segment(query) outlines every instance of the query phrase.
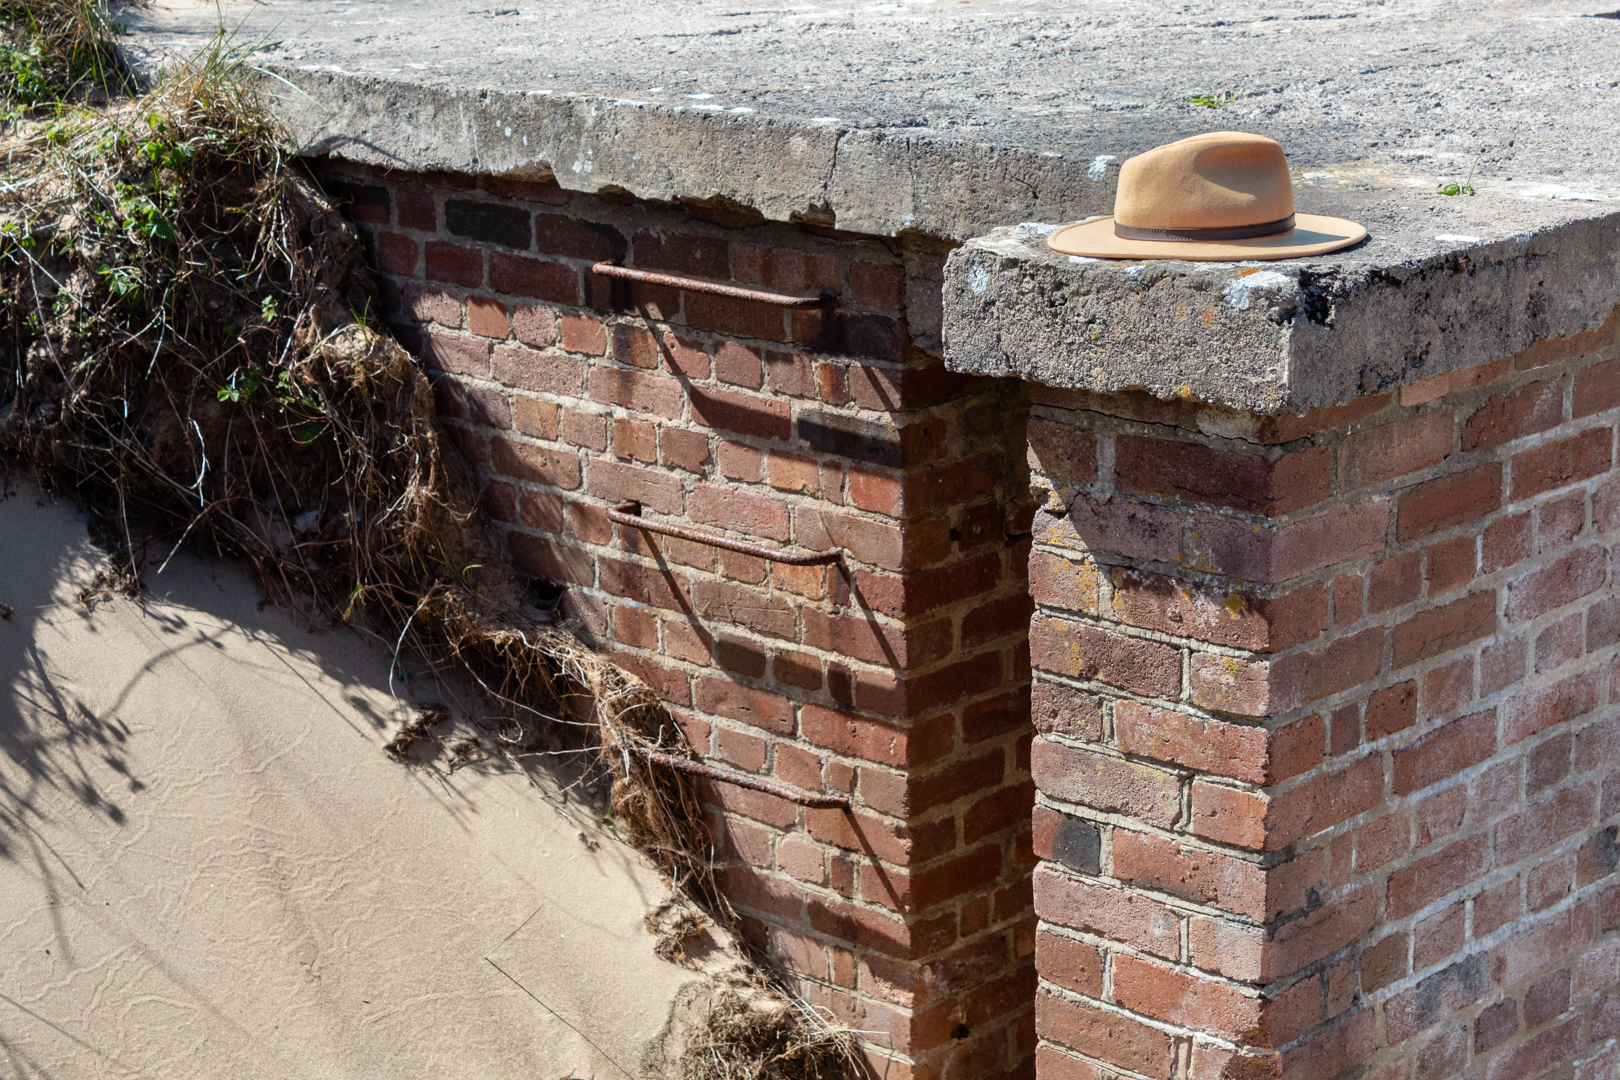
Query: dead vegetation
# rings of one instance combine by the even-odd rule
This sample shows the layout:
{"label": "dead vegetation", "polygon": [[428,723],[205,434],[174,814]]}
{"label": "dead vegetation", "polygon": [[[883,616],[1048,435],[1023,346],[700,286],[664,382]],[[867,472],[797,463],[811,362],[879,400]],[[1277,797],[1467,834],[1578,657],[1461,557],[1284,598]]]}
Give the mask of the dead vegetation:
{"label": "dead vegetation", "polygon": [[[483,752],[527,753],[566,737],[589,749],[596,777],[608,784],[614,827],[720,921],[731,917],[709,871],[701,812],[689,777],[645,762],[646,750],[691,753],[651,690],[593,654],[534,605],[488,545],[474,502],[472,477],[436,426],[431,387],[410,356],[372,320],[376,292],[356,233],[293,158],[251,90],[243,58],[219,41],[138,98],[82,102],[126,87],[100,9],[74,0],[29,0],[0,6],[13,34],[5,54],[56,89],[54,99],[13,79],[6,173],[0,191],[0,365],[0,455],[25,464],[45,486],[72,490],[100,505],[122,541],[123,563],[104,588],[136,589],[133,535],[140,530],[246,560],[271,599],[379,636],[394,653],[474,680],[495,718],[483,735],[460,738],[452,753],[462,763]],[[807,1008],[766,1009],[729,991],[682,1061],[689,1080],[794,1080],[849,1075],[858,1068],[853,1036]],[[412,762],[447,716],[428,709],[395,736],[387,752]],[[707,929],[691,910],[668,921],[660,951],[678,960]]]}

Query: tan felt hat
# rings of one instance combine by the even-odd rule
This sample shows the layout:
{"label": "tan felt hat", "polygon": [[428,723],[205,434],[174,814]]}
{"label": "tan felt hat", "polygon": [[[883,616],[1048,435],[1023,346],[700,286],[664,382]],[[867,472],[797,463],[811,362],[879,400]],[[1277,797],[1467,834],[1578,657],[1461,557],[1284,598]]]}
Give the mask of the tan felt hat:
{"label": "tan felt hat", "polygon": [[1120,171],[1114,215],[1061,228],[1049,237],[1049,247],[1061,253],[1101,258],[1219,261],[1271,260],[1319,255],[1353,245],[1367,236],[1366,228],[1345,219],[1295,213],[1292,184],[1281,144],[1265,136],[1234,132],[1215,132],[1178,140],[1125,161]]}

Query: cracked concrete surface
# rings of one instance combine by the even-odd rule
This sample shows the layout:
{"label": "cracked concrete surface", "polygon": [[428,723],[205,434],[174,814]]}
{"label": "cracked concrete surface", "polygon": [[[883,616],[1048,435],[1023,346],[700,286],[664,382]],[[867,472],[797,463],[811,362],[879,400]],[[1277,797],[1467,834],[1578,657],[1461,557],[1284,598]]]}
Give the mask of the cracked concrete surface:
{"label": "cracked concrete surface", "polygon": [[[1595,329],[1620,300],[1620,115],[1614,111],[1620,27],[1609,0],[1333,0],[1303,8],[1250,0],[901,0],[873,3],[850,0],[602,0],[591,4],[416,0],[268,0],[255,4],[162,0],[121,15],[134,31],[125,47],[148,66],[201,46],[223,23],[256,47],[279,109],[305,149],[383,166],[555,177],[570,190],[627,192],[646,201],[721,201],[779,221],[804,221],[882,237],[917,231],[968,244],[951,257],[944,287],[946,359],[954,369],[1106,392],[1131,387],[1264,412],[1300,411],[1498,358],[1539,339]],[[1356,218],[1372,235],[1360,247],[1311,260],[1256,264],[1096,263],[1050,256],[1039,228],[1111,211],[1119,165],[1127,156],[1189,134],[1224,128],[1274,135],[1289,152],[1300,210]],[[1187,98],[1227,90],[1236,97],[1221,109],[1196,108]],[[1477,195],[1443,196],[1437,186],[1471,176]]]}

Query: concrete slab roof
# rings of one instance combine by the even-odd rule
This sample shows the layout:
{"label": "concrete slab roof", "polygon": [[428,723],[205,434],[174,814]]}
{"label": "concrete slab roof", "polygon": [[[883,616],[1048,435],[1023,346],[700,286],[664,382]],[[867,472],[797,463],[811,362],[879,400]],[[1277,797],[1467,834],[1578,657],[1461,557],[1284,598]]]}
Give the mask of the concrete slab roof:
{"label": "concrete slab roof", "polygon": [[[911,229],[962,240],[1023,221],[1060,221],[1110,211],[1119,161],[1153,146],[1208,129],[1250,129],[1280,139],[1301,171],[1332,171],[1356,186],[1393,187],[1403,196],[1475,173],[1475,186],[1527,203],[1620,198],[1620,115],[1613,110],[1620,19],[1593,17],[1618,0],[1326,0],[1306,6],[1252,0],[900,0],[461,0],[267,0],[216,3],[164,0],[119,11],[136,55],[196,50],[224,27],[303,94],[280,84],[282,108],[309,149],[402,168],[504,173],[553,169],[565,188],[619,188],[651,200],[724,197],[774,218],[834,218],[839,228],[887,236]],[[1195,107],[1188,98],[1228,91],[1236,97],[1223,108]],[[1447,219],[1453,208],[1422,206],[1413,215]]]}
{"label": "concrete slab roof", "polygon": [[[625,191],[650,201],[723,200],[776,220],[805,220],[878,236],[916,231],[969,243],[952,257],[944,301],[950,366],[1106,392],[1131,386],[1270,413],[1320,406],[1496,358],[1541,338],[1594,330],[1620,300],[1620,63],[1620,0],[1326,0],[1304,8],[1255,0],[908,0],[601,0],[540,4],[525,0],[265,0],[253,4],[160,0],[123,11],[129,53],[149,64],[202,47],[224,26],[277,78],[266,82],[303,148],[385,167],[555,177],[567,189]],[[1280,264],[1092,263],[1051,256],[1033,222],[1053,224],[1111,211],[1120,161],[1149,148],[1197,132],[1227,128],[1276,136],[1290,155],[1300,211],[1351,217],[1369,226],[1369,241],[1343,253]],[[1438,187],[1471,177],[1475,195],[1444,196]],[[1231,97],[1217,109],[1192,103],[1199,94]],[[1186,311],[1211,312],[1199,327],[1186,324]]]}

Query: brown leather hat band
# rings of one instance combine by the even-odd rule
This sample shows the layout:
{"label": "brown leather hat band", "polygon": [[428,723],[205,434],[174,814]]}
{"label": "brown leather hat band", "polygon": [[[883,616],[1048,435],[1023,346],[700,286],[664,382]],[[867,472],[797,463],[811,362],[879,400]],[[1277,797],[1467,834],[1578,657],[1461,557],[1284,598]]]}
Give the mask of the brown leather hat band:
{"label": "brown leather hat band", "polygon": [[1114,233],[1119,238],[1148,241],[1197,242],[1236,240],[1270,236],[1291,231],[1295,226],[1295,215],[1291,214],[1285,218],[1270,222],[1252,225],[1225,227],[1200,227],[1168,229],[1127,226],[1114,222]]}

